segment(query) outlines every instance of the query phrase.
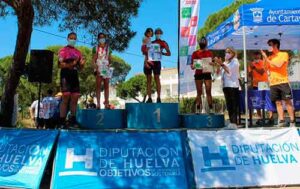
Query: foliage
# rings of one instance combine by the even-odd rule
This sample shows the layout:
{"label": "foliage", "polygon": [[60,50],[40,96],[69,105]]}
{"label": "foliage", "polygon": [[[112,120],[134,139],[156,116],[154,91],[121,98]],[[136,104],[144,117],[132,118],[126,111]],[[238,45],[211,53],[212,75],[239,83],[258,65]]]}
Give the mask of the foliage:
{"label": "foliage", "polygon": [[[79,73],[80,84],[81,94],[84,95],[90,95],[90,96],[94,93],[96,85],[95,84],[95,77],[93,73],[92,58],[92,52],[90,48],[84,47],[77,47],[83,54],[86,60],[86,64],[84,68]],[[32,83],[28,82],[26,73],[25,75],[21,77],[19,86],[18,87],[17,92],[19,95],[19,104],[23,110],[30,105],[33,101],[37,99],[38,93],[38,83]],[[46,91],[50,88],[56,92],[60,92],[60,71],[57,64],[58,60],[57,54],[59,50],[63,46],[51,46],[46,49],[54,51],[54,62],[52,76],[52,84],[42,84],[42,94],[46,94]],[[126,76],[132,67],[122,59],[118,57],[113,55],[112,58],[112,65],[115,69],[114,70],[113,79],[118,83],[123,82]],[[10,67],[12,60],[12,56],[8,56],[0,59],[0,76],[1,80],[0,85],[3,88],[4,83],[6,82],[8,71]],[[120,74],[123,77],[119,77]],[[3,90],[0,93],[2,95]]]}
{"label": "foliage", "polygon": [[[180,105],[179,103],[180,109],[180,113],[183,114],[188,114],[195,113],[195,106],[196,98],[194,97],[190,98],[182,98],[180,101]],[[224,113],[225,105],[225,99],[223,98],[217,97],[213,97],[213,107],[215,112],[218,113]]]}
{"label": "foliage", "polygon": [[204,25],[198,32],[198,38],[202,38],[200,37],[205,36],[209,33],[213,31],[223,22],[230,17],[233,13],[237,11],[239,7],[243,4],[247,4],[256,2],[256,0],[242,0],[244,1],[239,0],[238,1],[234,1],[234,3],[218,12],[213,14],[208,17]]}
{"label": "foliage", "polygon": [[[137,100],[135,101],[141,102],[139,99],[140,94],[142,97],[143,95],[143,102],[145,101],[147,93],[146,79],[145,75],[139,74],[141,75],[137,75],[131,78],[127,81],[118,85],[117,88],[117,96],[121,98],[126,100],[131,98]],[[152,80],[152,93],[156,92],[155,91],[155,85],[153,79]]]}
{"label": "foliage", "polygon": [[[32,5],[34,9],[34,25],[39,26],[50,25],[55,21],[59,22],[59,29],[62,31],[85,31],[95,37],[99,32],[103,32],[107,34],[110,40],[110,47],[115,50],[121,51],[127,48],[130,40],[137,33],[130,29],[131,25],[130,20],[133,17],[137,16],[140,5],[143,0],[111,0],[107,1],[91,0],[87,1],[79,0],[55,0],[51,1],[47,0],[32,0]],[[4,0],[0,0],[0,17],[9,14],[16,14],[7,5]],[[10,3],[18,2],[18,0],[14,0]]]}
{"label": "foliage", "polygon": [[8,73],[1,102],[0,123],[1,125],[10,126],[12,125],[12,117],[14,101],[13,98],[19,85],[21,76],[25,68],[26,56],[28,52],[30,42],[32,33],[33,25],[41,26],[45,25],[49,25],[54,21],[59,21],[59,28],[64,31],[68,30],[73,31],[84,31],[95,37],[97,33],[102,32],[107,33],[111,43],[111,48],[115,50],[121,51],[127,48],[130,40],[136,33],[130,29],[131,24],[130,21],[132,17],[136,16],[142,0],[113,0],[107,1],[91,0],[87,1],[77,0],[51,0],[0,0],[0,17],[4,17],[10,14],[16,15],[18,26],[18,31],[14,54],[11,68]]}

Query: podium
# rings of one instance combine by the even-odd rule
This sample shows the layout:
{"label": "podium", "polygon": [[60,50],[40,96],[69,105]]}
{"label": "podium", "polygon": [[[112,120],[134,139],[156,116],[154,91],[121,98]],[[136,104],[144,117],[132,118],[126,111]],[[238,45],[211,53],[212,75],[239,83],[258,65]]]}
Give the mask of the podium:
{"label": "podium", "polygon": [[214,128],[223,128],[225,125],[224,115],[222,114],[183,114],[182,116],[181,114],[182,124],[183,124],[185,128],[194,129]]}
{"label": "podium", "polygon": [[127,122],[127,127],[133,129],[166,129],[179,128],[180,124],[180,121],[178,113],[179,110],[178,103],[126,103],[125,108],[126,106]]}
{"label": "podium", "polygon": [[121,129],[125,128],[126,124],[125,123],[126,119],[125,114],[125,110],[118,109],[112,110],[107,110],[103,109],[99,110],[93,109],[78,109],[77,112],[77,121],[80,125],[80,128],[85,129],[94,129],[92,130],[99,129]]}

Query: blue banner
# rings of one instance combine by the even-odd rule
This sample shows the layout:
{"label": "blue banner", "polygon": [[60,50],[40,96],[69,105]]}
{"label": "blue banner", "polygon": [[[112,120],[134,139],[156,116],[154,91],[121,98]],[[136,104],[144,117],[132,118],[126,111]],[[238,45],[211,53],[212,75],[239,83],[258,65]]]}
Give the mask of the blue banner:
{"label": "blue banner", "polygon": [[287,128],[283,129],[273,129],[265,130],[257,129],[255,130],[249,129],[210,131],[202,131],[188,130],[188,140],[190,145],[195,174],[196,188],[212,188],[243,187],[247,188],[252,187],[272,186],[293,185],[299,185],[300,181],[300,174],[298,174],[300,167],[300,139],[296,128]]}
{"label": "blue banner", "polygon": [[[251,109],[265,109],[269,111],[276,112],[276,107],[275,103],[271,101],[270,96],[270,91],[268,90],[263,91],[255,90],[249,90],[248,97],[248,108]],[[292,90],[293,102],[294,107],[296,111],[300,110],[300,90]],[[245,96],[244,91],[241,91],[239,97],[240,109],[243,113],[245,109],[245,101],[244,103]]]}
{"label": "blue banner", "polygon": [[246,49],[250,50],[267,49],[267,41],[272,38],[281,38],[281,49],[290,50],[299,49],[299,41],[300,15],[300,0],[294,0],[274,1],[270,0],[260,0],[255,3],[241,5],[238,10],[225,21],[220,24],[216,29],[207,35],[209,49],[225,49],[228,47],[233,47],[236,49],[244,49],[243,42],[243,32],[246,36]]}
{"label": "blue banner", "polygon": [[257,3],[245,5],[240,8],[240,12],[244,13],[243,17],[244,21],[244,25],[249,26],[272,25],[299,25],[300,23],[300,4],[298,0],[285,0],[284,3],[280,1],[276,1],[264,0]]}
{"label": "blue banner", "polygon": [[181,132],[157,132],[153,133],[149,132],[133,132],[127,133],[123,132],[119,133],[113,132],[90,132],[62,131],[60,135],[53,173],[52,184],[52,189],[82,188],[87,189],[98,188],[109,188],[113,189],[118,188],[179,188],[181,189],[188,188],[187,184],[184,155],[184,150],[182,147]]}
{"label": "blue banner", "polygon": [[21,188],[39,188],[44,171],[51,151],[58,133],[57,131],[33,130],[25,130],[1,129],[0,132],[0,187]]}

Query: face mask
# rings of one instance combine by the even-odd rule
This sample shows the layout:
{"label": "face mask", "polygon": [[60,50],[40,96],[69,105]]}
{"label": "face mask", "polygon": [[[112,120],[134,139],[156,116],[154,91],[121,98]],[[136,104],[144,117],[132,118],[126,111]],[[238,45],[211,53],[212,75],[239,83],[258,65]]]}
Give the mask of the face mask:
{"label": "face mask", "polygon": [[76,44],[76,40],[70,39],[68,41],[68,46],[70,46],[74,47]]}
{"label": "face mask", "polygon": [[298,55],[299,51],[298,53],[298,50],[293,50],[293,54],[296,55]]}
{"label": "face mask", "polygon": [[161,39],[161,34],[156,34],[155,37],[156,35],[156,39]]}
{"label": "face mask", "polygon": [[232,57],[230,53],[226,53],[225,56],[225,60],[228,60]]}
{"label": "face mask", "polygon": [[201,49],[205,49],[207,45],[205,44],[207,43],[201,43],[199,44],[200,48]]}
{"label": "face mask", "polygon": [[273,52],[273,47],[271,45],[268,49],[268,52]]}
{"label": "face mask", "polygon": [[100,40],[99,38],[99,43],[102,44],[103,44],[107,41],[106,40],[105,38],[101,38]]}

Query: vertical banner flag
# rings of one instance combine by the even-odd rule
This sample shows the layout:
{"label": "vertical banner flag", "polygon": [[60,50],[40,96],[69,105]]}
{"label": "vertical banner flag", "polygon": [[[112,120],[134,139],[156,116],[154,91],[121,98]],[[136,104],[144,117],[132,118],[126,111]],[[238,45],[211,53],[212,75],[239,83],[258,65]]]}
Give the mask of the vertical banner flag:
{"label": "vertical banner flag", "polygon": [[58,132],[56,131],[37,130],[9,129],[1,129],[0,132],[0,188],[30,188],[35,189],[40,188],[40,185],[44,171],[52,149],[54,145]]}
{"label": "vertical banner flag", "polygon": [[265,130],[236,130],[212,131],[188,131],[189,144],[190,144],[195,174],[196,188],[234,187],[246,187],[284,185],[298,185],[300,182],[300,136],[296,128],[286,128],[288,129]]}
{"label": "vertical banner flag", "polygon": [[86,189],[86,188],[93,189],[104,188],[108,189],[125,188],[137,189],[141,188],[145,189],[149,188],[174,188],[187,189],[186,172],[184,162],[184,154],[180,132],[157,132],[153,133],[147,132],[90,132],[62,131],[59,138],[58,147],[56,155],[52,181],[52,189],[65,189],[69,188]]}
{"label": "vertical banner flag", "polygon": [[197,46],[197,33],[199,17],[200,0],[180,0],[180,18],[179,49],[179,59],[180,63],[179,67],[180,87],[180,94],[183,95],[187,93],[195,90],[195,86],[193,76],[193,72],[190,67],[191,61],[191,55],[195,50]]}

